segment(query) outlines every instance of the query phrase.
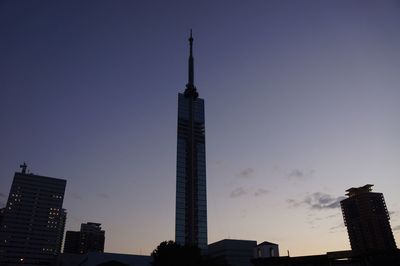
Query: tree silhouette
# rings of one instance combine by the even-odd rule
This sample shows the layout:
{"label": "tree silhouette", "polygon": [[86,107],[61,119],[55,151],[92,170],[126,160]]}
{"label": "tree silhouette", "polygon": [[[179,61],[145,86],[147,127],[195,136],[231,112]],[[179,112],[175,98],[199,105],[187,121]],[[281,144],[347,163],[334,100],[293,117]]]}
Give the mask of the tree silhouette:
{"label": "tree silhouette", "polygon": [[153,258],[152,266],[181,266],[185,265],[190,266],[196,266],[205,265],[201,254],[201,250],[199,248],[190,246],[182,246],[178,244],[171,240],[169,241],[165,241],[160,243],[156,249],[150,254]]}

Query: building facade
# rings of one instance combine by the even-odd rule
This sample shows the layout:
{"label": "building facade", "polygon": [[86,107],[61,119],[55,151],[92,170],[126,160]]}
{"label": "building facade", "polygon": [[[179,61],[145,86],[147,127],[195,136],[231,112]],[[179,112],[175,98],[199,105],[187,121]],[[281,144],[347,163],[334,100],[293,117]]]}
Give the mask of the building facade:
{"label": "building facade", "polygon": [[80,231],[67,231],[65,240],[64,249],[64,253],[83,254],[90,252],[104,252],[105,236],[105,231],[101,229],[101,224],[89,222],[85,224],[82,222]]}
{"label": "building facade", "polygon": [[176,210],[175,239],[178,244],[196,246],[202,249],[207,249],[207,210],[206,185],[205,135],[204,100],[199,97],[194,82],[193,38],[191,33],[189,40],[190,47],[189,64],[189,74],[188,83],[184,92],[178,94],[178,117],[177,140],[176,198]]}
{"label": "building facade", "polygon": [[25,265],[49,265],[53,263],[55,258],[59,253],[61,248],[64,231],[66,216],[65,210],[62,208],[66,184],[66,180],[30,174],[26,173],[26,164],[21,165],[22,171],[15,173],[4,214],[2,225],[0,232],[0,265],[18,265],[22,263]]}
{"label": "building facade", "polygon": [[251,260],[254,256],[254,250],[258,243],[254,240],[248,240],[228,239],[224,239],[210,244],[209,243],[207,251],[207,256],[218,265],[243,266],[252,266]]}
{"label": "building facade", "polygon": [[361,254],[356,254],[350,250],[343,251],[339,251],[327,252],[326,254],[305,256],[291,257],[289,256],[273,257],[256,258],[252,259],[252,264],[255,266],[396,266],[400,265],[400,254],[399,250],[377,251]]}
{"label": "building facade", "polygon": [[67,231],[65,235],[65,237],[63,253],[80,254],[80,231]]}
{"label": "building facade", "polygon": [[375,250],[393,250],[397,248],[389,221],[389,215],[382,192],[380,193],[372,192],[372,185],[368,184],[362,187],[346,189],[348,198],[341,201],[341,207],[345,224],[347,228],[348,233],[352,250],[355,252],[369,252]]}
{"label": "building facade", "polygon": [[5,208],[1,208],[0,211],[0,229],[1,227],[3,218],[5,210]]}
{"label": "building facade", "polygon": [[279,245],[271,242],[265,241],[261,243],[257,245],[257,246],[254,250],[254,257],[257,258],[280,257],[279,256]]}

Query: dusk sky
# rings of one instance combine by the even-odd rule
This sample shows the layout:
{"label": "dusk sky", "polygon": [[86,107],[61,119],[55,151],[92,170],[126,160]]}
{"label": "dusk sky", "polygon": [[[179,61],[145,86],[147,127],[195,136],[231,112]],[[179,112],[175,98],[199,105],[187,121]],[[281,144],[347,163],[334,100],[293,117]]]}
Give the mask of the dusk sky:
{"label": "dusk sky", "polygon": [[25,160],[33,173],[67,180],[64,206],[68,212],[66,230],[78,230],[82,222],[99,222],[106,231],[105,252],[148,254],[162,241],[174,238],[177,123],[177,94],[184,91],[187,81],[188,35],[192,27],[194,37],[195,83],[201,98],[205,100],[206,126],[208,222],[209,244],[225,238],[277,242],[282,255],[311,255],[350,248],[339,204],[348,188],[374,183],[374,190],[384,194],[396,240],[400,241],[400,1],[369,0],[271,1],[38,1],[3,1],[0,6],[0,207],[5,206],[14,173]]}

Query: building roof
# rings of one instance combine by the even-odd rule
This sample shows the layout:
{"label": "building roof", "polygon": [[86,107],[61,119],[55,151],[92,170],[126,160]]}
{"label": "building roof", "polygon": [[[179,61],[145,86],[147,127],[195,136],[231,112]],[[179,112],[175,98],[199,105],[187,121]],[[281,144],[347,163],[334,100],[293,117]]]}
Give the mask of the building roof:
{"label": "building roof", "polygon": [[278,246],[278,244],[266,241],[265,241],[261,243],[256,246],[270,245],[274,245]]}
{"label": "building roof", "polygon": [[351,188],[346,190],[347,193],[345,194],[349,197],[350,197],[364,193],[368,193],[372,191],[373,184],[367,184],[361,187],[354,188],[354,187]]}

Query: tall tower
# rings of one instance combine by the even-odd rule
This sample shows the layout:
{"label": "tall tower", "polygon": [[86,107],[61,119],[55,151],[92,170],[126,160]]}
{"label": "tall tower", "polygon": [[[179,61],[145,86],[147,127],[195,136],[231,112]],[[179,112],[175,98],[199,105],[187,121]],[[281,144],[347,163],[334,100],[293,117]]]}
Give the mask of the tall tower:
{"label": "tall tower", "polygon": [[376,250],[391,250],[396,249],[396,245],[390,225],[389,220],[389,214],[382,193],[372,192],[372,185],[368,184],[362,187],[346,189],[348,198],[340,201],[344,220],[348,233],[352,250],[356,252],[366,252]]}
{"label": "tall tower", "polygon": [[26,173],[26,164],[21,165],[22,171],[15,173],[4,214],[2,225],[0,229],[0,265],[52,265],[56,257],[60,252],[64,232],[66,213],[62,206],[66,184],[66,180],[42,176]]}
{"label": "tall tower", "polygon": [[203,249],[207,248],[207,212],[206,189],[206,171],[205,148],[205,130],[204,107],[204,100],[199,98],[194,83],[194,74],[193,41],[192,32],[190,32],[189,44],[190,48],[189,58],[188,81],[184,93],[178,93],[178,117],[177,140],[176,201],[176,208],[175,239],[178,244],[185,245],[195,246]]}

